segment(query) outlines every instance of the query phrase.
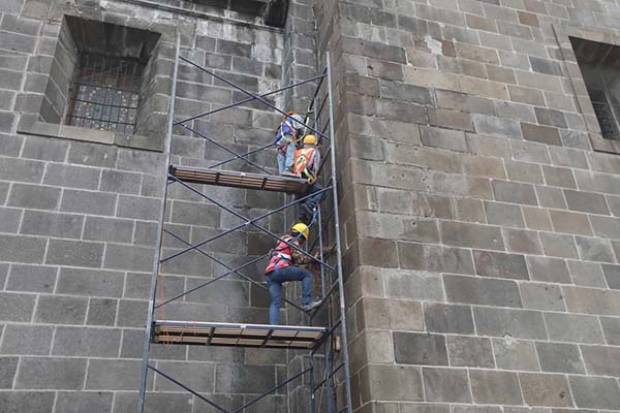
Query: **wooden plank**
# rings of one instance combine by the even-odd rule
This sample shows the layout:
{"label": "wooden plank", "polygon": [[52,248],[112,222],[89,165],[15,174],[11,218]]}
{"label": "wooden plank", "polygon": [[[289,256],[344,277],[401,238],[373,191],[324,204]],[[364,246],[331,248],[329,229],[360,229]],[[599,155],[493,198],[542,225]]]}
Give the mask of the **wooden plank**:
{"label": "wooden plank", "polygon": [[304,193],[307,189],[307,183],[301,179],[290,177],[285,177],[274,175],[260,174],[236,171],[200,169],[181,166],[170,166],[170,173],[182,181],[201,184],[234,187],[241,188],[272,191],[294,193]]}

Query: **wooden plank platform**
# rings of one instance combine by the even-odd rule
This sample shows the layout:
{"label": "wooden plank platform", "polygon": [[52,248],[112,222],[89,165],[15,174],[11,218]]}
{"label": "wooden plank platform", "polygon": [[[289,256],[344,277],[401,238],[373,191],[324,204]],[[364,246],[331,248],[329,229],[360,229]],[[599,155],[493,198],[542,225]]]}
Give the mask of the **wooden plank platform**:
{"label": "wooden plank platform", "polygon": [[249,189],[291,193],[304,193],[307,189],[307,182],[302,179],[290,177],[235,171],[210,169],[171,165],[169,170],[172,175],[185,182],[221,186]]}
{"label": "wooden plank platform", "polygon": [[323,327],[293,326],[208,322],[156,320],[153,323],[153,342],[163,344],[200,345],[236,347],[273,348],[303,349],[308,350],[315,348],[320,343],[329,330]]}

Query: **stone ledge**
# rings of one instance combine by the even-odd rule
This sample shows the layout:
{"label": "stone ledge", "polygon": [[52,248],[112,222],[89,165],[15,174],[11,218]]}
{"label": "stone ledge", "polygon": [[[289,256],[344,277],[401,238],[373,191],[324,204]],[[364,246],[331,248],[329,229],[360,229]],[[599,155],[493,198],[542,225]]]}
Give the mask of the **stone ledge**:
{"label": "stone ledge", "polygon": [[67,125],[42,122],[37,120],[32,126],[19,128],[17,132],[23,134],[72,140],[118,146],[136,149],[159,152],[163,152],[163,140],[141,135],[118,135],[113,132],[109,131],[78,127]]}

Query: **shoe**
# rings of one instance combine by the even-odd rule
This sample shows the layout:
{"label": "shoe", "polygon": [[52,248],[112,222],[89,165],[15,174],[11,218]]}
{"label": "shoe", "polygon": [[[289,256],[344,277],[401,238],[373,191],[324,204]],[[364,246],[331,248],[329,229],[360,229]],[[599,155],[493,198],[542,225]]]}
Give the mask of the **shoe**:
{"label": "shoe", "polygon": [[320,300],[315,300],[308,304],[303,306],[304,311],[308,312],[313,310],[319,306],[320,306],[321,302]]}

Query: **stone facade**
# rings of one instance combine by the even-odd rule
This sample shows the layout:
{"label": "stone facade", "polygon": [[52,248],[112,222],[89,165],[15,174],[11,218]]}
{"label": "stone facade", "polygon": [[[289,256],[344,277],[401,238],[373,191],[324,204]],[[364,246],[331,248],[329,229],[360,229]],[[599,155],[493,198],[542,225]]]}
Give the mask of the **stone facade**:
{"label": "stone facade", "polygon": [[340,164],[348,190],[343,195],[341,214],[344,220],[354,407],[359,412],[515,412],[619,411],[620,407],[618,328],[620,321],[620,293],[618,289],[620,161],[613,144],[602,137],[568,36],[613,44],[619,43],[620,7],[612,1],[473,0],[369,1],[319,1],[316,7],[321,51],[330,50],[335,57],[338,80],[338,129]]}
{"label": "stone facade", "polygon": [[[254,91],[271,89],[311,76],[325,63],[325,50],[332,54],[347,295],[354,410],[365,413],[521,413],[620,412],[620,160],[616,143],[603,139],[569,38],[620,44],[620,5],[606,0],[292,0],[286,29],[272,29],[241,13],[177,1],[163,2],[156,8],[139,1],[4,0],[0,13],[0,344],[0,412],[129,412],[135,410],[149,282],[163,191],[166,156],[148,134],[122,138],[92,130],[74,130],[43,122],[42,104],[59,105],[65,95],[55,89],[63,60],[58,53],[64,14],[154,32],[160,35],[150,70],[148,113],[159,115],[142,123],[161,133],[162,117],[168,110],[176,28],[180,28],[183,55]],[[305,359],[279,351],[153,346],[155,365],[232,409],[296,371]],[[161,309],[160,317],[209,321],[266,322],[267,295],[247,283],[231,278],[212,290],[201,290]],[[243,152],[268,142],[280,116],[255,103],[188,125]],[[166,211],[169,230],[192,243],[239,223],[239,219],[172,185]],[[244,98],[241,93],[184,64],[180,67],[176,104],[179,118]],[[224,271],[200,253],[164,265],[161,300]],[[148,412],[195,412],[211,411],[196,398],[160,378],[150,378]],[[238,263],[271,249],[271,240],[250,231],[231,235],[204,252],[228,263]],[[229,156],[209,143],[177,128],[172,144],[172,162],[205,167]],[[247,191],[200,188],[245,216],[254,216],[282,203],[285,198]],[[296,383],[253,408],[261,412],[310,411],[305,388]],[[309,91],[300,90],[273,101],[283,108],[304,109]],[[181,250],[185,243],[166,235],[163,255]],[[270,230],[282,232],[286,218],[269,221]],[[246,273],[260,280],[259,265]],[[271,154],[253,160],[269,165]]]}

